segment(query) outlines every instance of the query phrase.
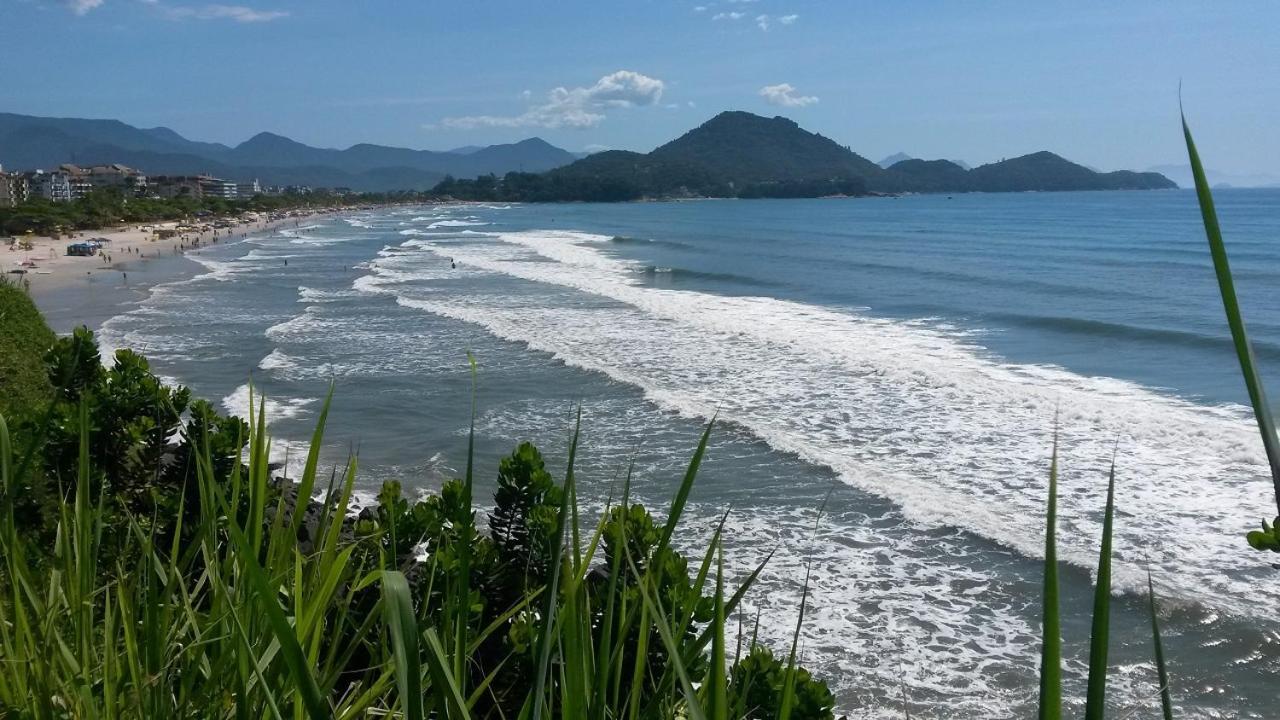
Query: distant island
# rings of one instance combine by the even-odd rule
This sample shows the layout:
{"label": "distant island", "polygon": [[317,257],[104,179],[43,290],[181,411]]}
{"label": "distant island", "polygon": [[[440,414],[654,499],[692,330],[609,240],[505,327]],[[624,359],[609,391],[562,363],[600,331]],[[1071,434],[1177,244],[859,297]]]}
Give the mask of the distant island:
{"label": "distant island", "polygon": [[198,174],[266,184],[348,188],[362,192],[424,191],[431,197],[466,200],[545,201],[616,201],[694,198],[791,198],[880,194],[1164,189],[1178,186],[1160,173],[1123,171],[1100,173],[1044,150],[970,169],[950,160],[921,160],[898,154],[886,168],[823,136],[806,130],[790,119],[729,110],[648,153],[614,150],[581,157],[536,138],[506,145],[470,146],[440,152],[361,144],[342,150],[315,148],[272,133],[261,133],[235,147],[189,140],[166,128],[139,129],[118,121],[50,118],[0,113],[0,163],[8,168],[55,167],[63,163],[123,163],[156,175]]}

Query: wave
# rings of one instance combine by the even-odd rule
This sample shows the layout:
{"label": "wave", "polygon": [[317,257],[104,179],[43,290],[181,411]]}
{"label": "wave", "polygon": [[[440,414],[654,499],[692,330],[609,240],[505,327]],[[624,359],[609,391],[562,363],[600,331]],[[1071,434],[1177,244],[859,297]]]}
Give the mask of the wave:
{"label": "wave", "polygon": [[695,281],[714,282],[757,287],[778,287],[778,283],[758,278],[730,273],[713,272],[693,270],[677,267],[668,267],[648,265],[635,268],[633,272],[646,277],[648,281],[660,284],[670,283],[678,283],[682,281]]}
{"label": "wave", "polygon": [[634,265],[608,257],[596,248],[611,238],[570,232],[502,233],[499,242],[447,248],[465,266],[611,298],[618,308],[512,306],[484,296],[418,293],[391,283],[400,304],[476,324],[575,366],[599,372],[642,389],[651,401],[690,417],[718,416],[748,430],[774,447],[835,470],[846,483],[894,501],[909,519],[931,526],[953,526],[989,538],[1032,558],[1039,555],[1045,481],[1054,414],[1060,409],[1064,507],[1060,511],[1063,558],[1082,568],[1092,568],[1108,460],[1118,438],[1121,456],[1118,506],[1143,521],[1117,529],[1116,587],[1135,590],[1144,583],[1146,562],[1156,567],[1166,595],[1187,598],[1243,616],[1275,616],[1280,602],[1254,598],[1247,578],[1258,569],[1255,560],[1238,552],[1239,523],[1269,503],[1264,461],[1246,412],[1238,406],[1204,407],[1120,380],[1080,376],[1055,367],[1003,363],[940,330],[766,297],[730,297],[634,284]]}
{"label": "wave", "polygon": [[[1156,328],[1075,317],[1030,315],[1013,313],[1003,313],[986,316],[992,319],[1013,325],[1102,338],[1132,339],[1151,343],[1214,351],[1233,352],[1235,347],[1228,336],[1215,336],[1186,331],[1163,328]],[[1280,363],[1280,345],[1254,340],[1254,350],[1259,356]]]}
{"label": "wave", "polygon": [[289,370],[298,367],[298,360],[284,353],[278,347],[261,360],[258,367],[263,370]]}
{"label": "wave", "polygon": [[489,225],[490,223],[477,220],[440,220],[427,225],[428,229],[448,228],[453,227],[484,226]]}
{"label": "wave", "polygon": [[625,245],[652,246],[663,247],[686,250],[695,248],[691,244],[673,240],[642,238],[638,238],[623,236],[613,236],[609,241],[614,244]]}
{"label": "wave", "polygon": [[264,403],[268,423],[284,419],[291,419],[299,417],[305,413],[308,407],[317,401],[313,398],[288,398],[282,399],[263,396],[261,389],[251,391],[251,387],[247,382],[222,399],[222,406],[227,413],[247,419],[250,413],[251,396],[255,415],[260,402]]}

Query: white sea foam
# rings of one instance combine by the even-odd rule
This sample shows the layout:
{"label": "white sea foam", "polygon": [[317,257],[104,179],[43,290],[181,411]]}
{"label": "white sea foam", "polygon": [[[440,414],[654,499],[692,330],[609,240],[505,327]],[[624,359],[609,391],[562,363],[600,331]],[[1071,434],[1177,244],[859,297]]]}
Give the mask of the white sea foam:
{"label": "white sea foam", "polygon": [[1061,410],[1060,556],[1082,567],[1092,567],[1111,448],[1120,441],[1118,507],[1138,520],[1118,523],[1116,577],[1119,588],[1139,588],[1146,563],[1152,564],[1167,596],[1188,598],[1241,615],[1275,615],[1280,602],[1256,597],[1253,578],[1267,570],[1263,560],[1237,550],[1243,522],[1268,505],[1268,488],[1256,436],[1240,407],[1203,407],[1114,379],[1084,377],[1053,367],[1007,364],[939,330],[764,297],[730,297],[640,286],[630,265],[598,251],[607,238],[561,231],[501,234],[501,242],[447,248],[465,266],[583,291],[619,301],[618,308],[536,308],[445,294],[400,294],[400,304],[482,325],[494,333],[642,388],[651,400],[688,416],[719,416],[747,428],[773,446],[835,469],[847,483],[894,500],[908,517],[931,526],[956,526],[1004,543],[1031,557],[1039,554],[1045,480],[1055,410]]}
{"label": "white sea foam", "polygon": [[432,229],[456,227],[481,226],[489,225],[491,223],[475,220],[452,220],[439,220],[428,225],[428,229]]}
{"label": "white sea foam", "polygon": [[[296,418],[307,412],[307,408],[317,401],[313,398],[282,398],[263,397],[261,389],[252,391],[252,403],[256,414],[259,401],[264,403],[267,422]],[[245,418],[249,417],[251,394],[251,386],[247,383],[240,386],[230,394],[223,398],[222,405],[226,412]]]}
{"label": "white sea foam", "polygon": [[268,355],[261,360],[258,367],[263,370],[289,370],[298,367],[298,360],[286,354],[277,347]]}

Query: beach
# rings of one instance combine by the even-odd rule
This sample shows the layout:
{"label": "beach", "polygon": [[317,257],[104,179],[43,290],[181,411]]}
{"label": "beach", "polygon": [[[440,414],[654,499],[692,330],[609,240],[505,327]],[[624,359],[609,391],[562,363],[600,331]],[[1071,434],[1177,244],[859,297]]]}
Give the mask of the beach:
{"label": "beach", "polygon": [[[21,249],[18,243],[0,251],[7,280],[24,284],[54,330],[64,334],[81,325],[94,329],[121,311],[122,307],[142,300],[150,287],[194,274],[201,267],[187,256],[220,244],[241,239],[251,234],[303,224],[340,211],[338,207],[317,210],[293,211],[233,220],[211,219],[187,226],[180,232],[178,222],[143,224],[79,231],[56,238],[48,236],[23,236],[18,242],[31,244],[31,249]],[[67,255],[68,245],[96,240],[101,246],[99,253],[88,256]],[[162,238],[158,230],[173,234]],[[12,270],[26,270],[20,275]]]}

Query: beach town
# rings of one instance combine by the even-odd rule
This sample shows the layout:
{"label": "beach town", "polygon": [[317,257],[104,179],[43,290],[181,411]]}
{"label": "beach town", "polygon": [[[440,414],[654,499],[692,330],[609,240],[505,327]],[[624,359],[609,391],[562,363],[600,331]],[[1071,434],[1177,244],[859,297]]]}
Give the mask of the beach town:
{"label": "beach town", "polygon": [[[347,188],[315,189],[308,186],[263,187],[258,181],[235,182],[208,175],[152,176],[119,163],[86,167],[63,163],[55,169],[6,172],[0,167],[0,209],[20,207],[27,203],[76,203],[99,193],[120,196],[126,204],[131,199],[185,199],[201,203],[210,199],[225,200],[229,213],[197,208],[179,219],[92,228],[57,226],[42,234],[32,230],[12,235],[0,235],[0,251],[5,254],[0,277],[39,294],[64,286],[67,282],[104,273],[114,273],[127,285],[129,270],[149,261],[185,254],[210,244],[285,225],[297,225],[316,215],[334,212],[351,204],[325,206],[320,196],[336,199],[349,198],[353,195]],[[319,202],[275,210],[247,210],[244,201],[256,198],[291,198],[300,200],[314,197]]]}

